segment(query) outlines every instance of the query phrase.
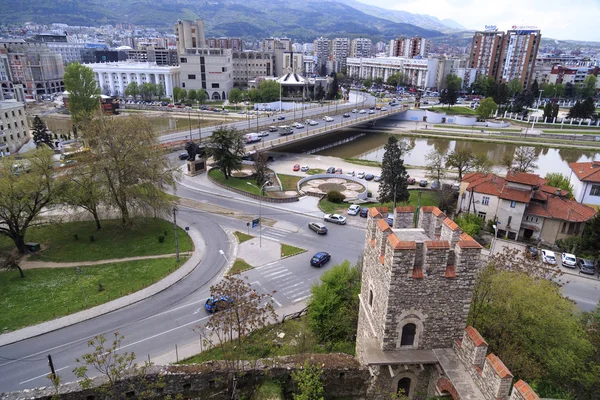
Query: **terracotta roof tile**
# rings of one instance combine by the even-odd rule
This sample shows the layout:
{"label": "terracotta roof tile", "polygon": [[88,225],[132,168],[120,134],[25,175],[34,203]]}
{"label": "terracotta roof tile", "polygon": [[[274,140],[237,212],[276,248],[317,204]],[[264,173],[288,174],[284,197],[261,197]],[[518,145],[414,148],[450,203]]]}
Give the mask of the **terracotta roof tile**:
{"label": "terracotta roof tile", "polygon": [[514,387],[521,395],[524,399],[525,400],[539,400],[540,398],[527,383],[522,380],[520,380],[515,383]]}
{"label": "terracotta roof tile", "polygon": [[412,274],[412,278],[417,279],[423,279],[424,277],[423,273],[422,268],[421,266],[416,266],[416,264],[413,268]]}
{"label": "terracotta roof tile", "polygon": [[425,244],[428,250],[429,249],[449,249],[450,245],[448,241],[426,241]]}
{"label": "terracotta roof tile", "polygon": [[580,181],[600,183],[600,162],[596,161],[591,162],[579,162],[569,163],[570,168],[571,168]]}
{"label": "terracotta roof tile", "polygon": [[546,203],[530,202],[524,213],[543,217],[573,222],[585,222],[592,218],[597,213],[593,208],[569,199],[563,197],[553,196],[548,196]]}
{"label": "terracotta roof tile", "polygon": [[456,274],[455,269],[453,265],[448,265],[446,268],[445,273],[445,277],[448,278],[455,278],[456,276]]}
{"label": "terracotta roof tile", "polygon": [[479,243],[474,240],[462,240],[458,242],[457,245],[461,248],[470,249],[468,248],[475,249],[481,249],[482,247]]}
{"label": "terracotta roof tile", "polygon": [[379,219],[377,222],[377,224],[378,228],[382,231],[386,231],[391,230],[391,229],[388,223],[383,219]]}
{"label": "terracotta roof tile", "polygon": [[440,215],[445,216],[445,214],[437,207],[434,207],[433,212],[433,214],[437,217],[442,216]]}
{"label": "terracotta roof tile", "polygon": [[502,190],[499,197],[503,199],[520,202],[525,203],[529,203],[531,198],[532,190],[523,190],[511,188],[505,186]]}
{"label": "terracotta roof tile", "polygon": [[473,191],[478,193],[487,194],[498,196],[501,192],[505,182],[504,178],[498,176],[493,174],[488,174],[474,173],[467,181],[464,177],[463,180],[469,182],[469,184],[466,189],[466,191]]}
{"label": "terracotta roof tile", "polygon": [[422,208],[421,206],[421,211],[425,213],[430,213],[434,212],[434,209],[438,207],[432,206],[423,206]]}
{"label": "terracotta roof tile", "polygon": [[369,207],[369,215],[372,217],[381,216],[381,215],[380,211],[376,208],[375,207],[371,207],[370,209]]}
{"label": "terracotta roof tile", "polygon": [[468,337],[472,340],[475,346],[478,347],[483,345],[487,346],[488,344],[487,343],[480,334],[475,328],[469,325],[465,329],[465,333],[467,333]]}
{"label": "terracotta roof tile", "polygon": [[473,240],[473,238],[469,235],[467,233],[463,232],[459,237],[459,240],[464,241]]}
{"label": "terracotta roof tile", "polygon": [[509,171],[506,176],[505,181],[518,183],[527,185],[532,186],[538,186],[540,183],[540,179],[539,175],[535,174],[520,172]]}
{"label": "terracotta roof tile", "polygon": [[513,376],[511,372],[509,370],[499,358],[492,353],[486,357],[486,359],[490,365],[498,375],[502,378],[508,377],[512,378]]}
{"label": "terracotta roof tile", "polygon": [[569,191],[564,190],[550,186],[546,185],[539,186],[541,191],[546,193],[547,194],[555,195],[559,195],[558,192],[560,189],[560,196],[563,197],[567,197],[569,193]]}
{"label": "terracotta roof tile", "polygon": [[443,224],[453,231],[460,230],[460,227],[453,221],[449,218],[446,218],[443,222]]}
{"label": "terracotta roof tile", "polygon": [[400,213],[414,213],[415,209],[413,206],[398,206],[395,208],[395,212]]}
{"label": "terracotta roof tile", "polygon": [[389,242],[393,249],[398,250],[407,250],[416,249],[416,243],[413,241],[400,241],[396,235],[394,234],[390,234],[387,238],[388,244]]}

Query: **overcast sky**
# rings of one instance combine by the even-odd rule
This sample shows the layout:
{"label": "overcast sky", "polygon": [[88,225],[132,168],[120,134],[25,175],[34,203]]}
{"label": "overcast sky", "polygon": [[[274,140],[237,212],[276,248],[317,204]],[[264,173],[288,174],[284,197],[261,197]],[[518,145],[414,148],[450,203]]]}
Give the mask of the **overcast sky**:
{"label": "overcast sky", "polygon": [[544,37],[557,39],[584,40],[600,41],[600,0],[499,0],[493,1],[477,0],[357,0],[364,3],[383,8],[406,11],[418,14],[429,14],[442,20],[448,18],[457,22],[469,29],[483,29],[485,25],[497,25],[499,30],[505,30],[514,25],[537,26]]}

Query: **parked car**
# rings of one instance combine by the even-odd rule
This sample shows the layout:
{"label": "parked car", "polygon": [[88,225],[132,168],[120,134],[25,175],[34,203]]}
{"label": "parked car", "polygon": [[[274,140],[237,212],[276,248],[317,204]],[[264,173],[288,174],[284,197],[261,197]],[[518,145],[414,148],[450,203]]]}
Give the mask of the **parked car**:
{"label": "parked car", "polygon": [[331,258],[330,254],[325,252],[318,252],[312,257],[310,262],[312,267],[313,266],[320,267],[327,263]]}
{"label": "parked car", "polygon": [[309,171],[309,167],[307,166],[302,166],[300,170],[303,172],[305,172]]}
{"label": "parked car", "polygon": [[299,164],[295,164],[293,167],[293,171],[298,171],[300,170],[300,166]]}
{"label": "parked car", "polygon": [[324,118],[323,116],[323,120],[326,122],[331,122],[335,120],[333,118],[329,116],[325,116]]}
{"label": "parked car", "polygon": [[326,173],[330,174],[334,174],[336,170],[336,168],[334,167],[329,167],[326,172]]}
{"label": "parked car", "polygon": [[205,308],[208,312],[213,313],[227,308],[234,303],[234,299],[228,296],[222,296],[215,298],[212,296],[207,299],[205,303]]}
{"label": "parked car", "polygon": [[350,114],[348,113],[344,113],[343,116],[345,118],[349,118],[350,116]]}
{"label": "parked car", "polygon": [[309,229],[310,229],[319,234],[327,234],[328,230],[327,227],[323,224],[319,222],[309,222],[308,225]]}
{"label": "parked car", "polygon": [[365,173],[364,172],[360,172],[357,174],[357,178],[362,179],[366,178],[365,177]]}
{"label": "parked car", "polygon": [[375,182],[379,182],[381,181],[381,177],[379,176],[375,176],[374,179]]}
{"label": "parked car", "polygon": [[416,183],[416,179],[414,177],[410,177],[407,179],[407,183],[410,184],[411,184],[411,185]]}
{"label": "parked car", "polygon": [[340,225],[342,225],[346,224],[346,219],[345,217],[338,214],[325,214],[323,217],[325,222],[331,222],[336,223]]}
{"label": "parked car", "polygon": [[561,256],[561,265],[565,267],[572,268],[576,268],[577,260],[577,259],[574,254],[566,253],[562,253]]}
{"label": "parked car", "polygon": [[526,251],[526,257],[532,259],[537,259],[539,255],[538,249],[537,248],[532,246],[528,246],[525,251]]}
{"label": "parked car", "polygon": [[365,180],[369,181],[374,179],[374,175],[370,174],[365,174],[364,177]]}
{"label": "parked car", "polygon": [[187,152],[183,152],[181,153],[180,153],[178,157],[180,161],[181,160],[187,160],[189,155],[188,154]]}
{"label": "parked car", "polygon": [[349,176],[353,176],[353,177],[355,176],[355,172],[352,170],[350,171],[348,171],[347,174]]}
{"label": "parked car", "polygon": [[429,182],[425,179],[421,179],[419,182],[419,186],[422,187],[427,187],[428,183]]}
{"label": "parked car", "polygon": [[360,217],[366,218],[368,217],[368,213],[369,209],[365,207],[363,207],[362,209],[361,207],[360,214],[359,212]]}
{"label": "parked car", "polygon": [[341,168],[337,168],[335,171],[335,174],[341,175],[343,172]]}
{"label": "parked car", "polygon": [[360,212],[361,208],[359,205],[352,205],[348,208],[347,212],[349,216],[350,215],[354,216],[358,214]]}
{"label": "parked car", "polygon": [[435,190],[436,190],[440,189],[441,185],[440,186],[440,181],[438,180],[434,180],[431,185],[431,188]]}
{"label": "parked car", "polygon": [[557,261],[556,262],[556,257],[554,252],[549,250],[543,249],[542,251],[541,249],[542,257],[542,261],[543,263],[555,265]]}
{"label": "parked car", "polygon": [[583,273],[593,275],[595,274],[595,266],[593,261],[588,259],[581,259],[581,258],[577,260],[577,265],[580,269],[580,273]]}
{"label": "parked car", "polygon": [[393,227],[394,221],[394,216],[392,215],[388,215],[388,218],[387,216],[386,221],[390,227]]}

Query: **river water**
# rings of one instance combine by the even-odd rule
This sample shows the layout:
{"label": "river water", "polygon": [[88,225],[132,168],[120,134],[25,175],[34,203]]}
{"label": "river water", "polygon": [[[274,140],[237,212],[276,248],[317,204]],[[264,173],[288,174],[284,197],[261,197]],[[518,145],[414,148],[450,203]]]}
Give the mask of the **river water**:
{"label": "river water", "polygon": [[[332,135],[327,135],[327,137],[303,142],[297,145],[283,148],[279,151],[298,153],[349,137],[365,131],[366,135],[355,140],[315,153],[322,155],[344,158],[357,158],[376,161],[381,161],[384,153],[384,146],[388,138],[388,133],[365,130],[348,129],[339,131]],[[426,154],[434,148],[443,155],[455,149],[471,148],[474,154],[484,154],[494,163],[496,172],[506,172],[500,165],[505,154],[513,155],[519,146],[505,143],[495,143],[411,137],[405,137],[401,139],[408,143],[411,149],[404,159],[406,164],[413,166],[426,166]],[[536,173],[543,176],[551,172],[557,172],[569,176],[571,170],[567,163],[600,160],[600,153],[584,149],[576,149],[554,148],[535,146],[538,159]]]}

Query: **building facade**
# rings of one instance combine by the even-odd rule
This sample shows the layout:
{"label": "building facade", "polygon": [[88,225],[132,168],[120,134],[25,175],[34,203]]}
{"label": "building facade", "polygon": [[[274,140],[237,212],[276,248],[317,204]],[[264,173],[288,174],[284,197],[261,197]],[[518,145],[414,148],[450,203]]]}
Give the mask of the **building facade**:
{"label": "building facade", "polygon": [[402,73],[407,84],[422,88],[436,88],[438,65],[438,59],[412,59],[401,57],[380,57],[376,58],[347,58],[347,70],[348,76],[357,79],[369,79],[382,78],[384,82],[387,81],[388,77],[396,73]]}
{"label": "building facade", "polygon": [[427,39],[418,36],[410,38],[404,37],[400,37],[390,42],[390,56],[395,57],[404,57],[409,58],[422,57],[427,57],[429,51],[430,43]]}
{"label": "building facade", "polygon": [[371,39],[363,38],[356,38],[351,41],[350,57],[357,58],[368,58],[372,57],[372,43]]}
{"label": "building facade", "polygon": [[331,67],[328,68],[328,62],[330,62],[332,58],[331,55],[331,40],[327,38],[320,37],[314,41],[314,53],[317,58],[316,73],[322,75],[326,75],[331,73]]}
{"label": "building facade", "polygon": [[262,76],[273,76],[274,70],[274,54],[270,52],[252,51],[235,51],[232,53],[233,71],[233,85],[236,87],[248,87],[248,82]]}
{"label": "building facade", "polygon": [[593,161],[591,162],[578,162],[570,163],[569,165],[571,169],[570,180],[573,187],[573,196],[576,202],[588,205],[597,209],[600,208],[600,161]]}
{"label": "building facade", "polygon": [[178,54],[185,54],[188,49],[205,48],[206,46],[205,34],[203,21],[199,19],[195,21],[178,21],[175,27],[175,31],[177,43],[177,50]]}
{"label": "building facade", "polygon": [[502,55],[505,33],[496,31],[479,31],[474,34],[472,41],[468,67],[478,71],[478,75],[491,77],[496,80],[502,63]]}
{"label": "building facade", "polygon": [[15,100],[7,100],[5,101],[0,101],[0,156],[3,156],[15,153],[26,143],[28,142],[31,137],[25,111],[24,104]]}
{"label": "building facade", "polygon": [[206,38],[206,47],[211,48],[220,48],[231,49],[235,51],[243,51],[243,42],[241,38],[235,38],[221,37],[219,38]]}
{"label": "building facade", "polygon": [[332,60],[334,64],[334,72],[341,72],[346,69],[346,62],[348,57],[350,53],[350,38],[336,38],[332,40]]}

